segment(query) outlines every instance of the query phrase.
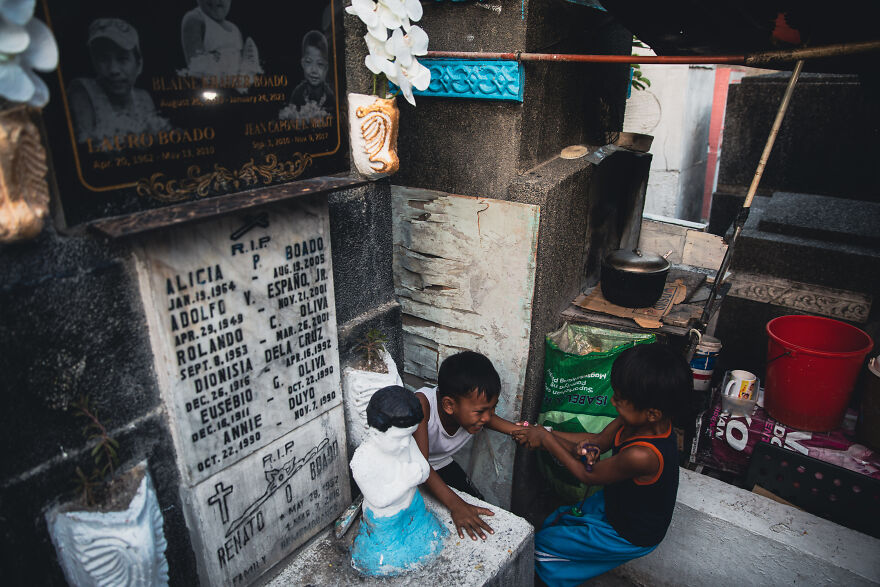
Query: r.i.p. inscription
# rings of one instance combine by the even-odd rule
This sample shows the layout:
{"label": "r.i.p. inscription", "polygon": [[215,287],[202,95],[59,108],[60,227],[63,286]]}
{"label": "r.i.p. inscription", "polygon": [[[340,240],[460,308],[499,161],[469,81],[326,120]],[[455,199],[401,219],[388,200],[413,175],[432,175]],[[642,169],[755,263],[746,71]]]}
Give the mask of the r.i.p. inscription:
{"label": "r.i.p. inscription", "polygon": [[196,545],[200,573],[206,585],[247,585],[332,521],[350,501],[342,407],[336,407],[196,486],[182,490],[188,523]]}
{"label": "r.i.p. inscription", "polygon": [[165,231],[144,242],[138,256],[157,365],[183,471],[190,484],[196,484],[329,409],[341,403],[332,276],[326,208],[319,205],[296,204],[287,209],[274,208]]}

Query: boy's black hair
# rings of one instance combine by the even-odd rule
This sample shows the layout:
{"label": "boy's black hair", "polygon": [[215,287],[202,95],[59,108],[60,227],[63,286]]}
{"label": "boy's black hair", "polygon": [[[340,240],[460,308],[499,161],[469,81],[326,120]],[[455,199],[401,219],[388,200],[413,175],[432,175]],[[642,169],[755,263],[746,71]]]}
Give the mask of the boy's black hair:
{"label": "boy's black hair", "polygon": [[611,385],[618,397],[630,401],[636,409],[643,410],[654,408],[660,410],[664,417],[672,418],[684,408],[693,388],[693,376],[689,366],[682,355],[661,343],[639,344],[622,352],[615,361],[611,371]]}
{"label": "boy's black hair", "polygon": [[328,43],[324,34],[317,30],[309,30],[304,36],[302,40],[302,54],[305,54],[305,49],[308,47],[313,47],[319,50],[324,57],[328,56]]}
{"label": "boy's black hair", "polygon": [[382,432],[387,431],[389,427],[406,428],[418,424],[424,417],[421,405],[415,394],[400,386],[387,386],[376,391],[368,403],[366,412],[368,425]]}
{"label": "boy's black hair", "polygon": [[490,401],[499,396],[501,387],[499,375],[489,359],[485,356],[479,353],[471,351],[463,351],[447,357],[441,364],[438,374],[438,397],[447,396],[457,398],[465,396],[476,389],[478,393],[485,396]]}

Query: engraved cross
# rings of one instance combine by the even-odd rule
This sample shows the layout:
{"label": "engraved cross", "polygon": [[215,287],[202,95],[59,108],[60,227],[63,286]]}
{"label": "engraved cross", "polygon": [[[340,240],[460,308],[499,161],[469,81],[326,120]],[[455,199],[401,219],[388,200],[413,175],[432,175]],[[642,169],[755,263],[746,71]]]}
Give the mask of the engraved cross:
{"label": "engraved cross", "polygon": [[208,505],[219,505],[221,516],[221,523],[226,524],[229,520],[229,513],[226,501],[227,497],[233,492],[233,487],[225,487],[222,481],[214,486],[216,493],[208,499]]}

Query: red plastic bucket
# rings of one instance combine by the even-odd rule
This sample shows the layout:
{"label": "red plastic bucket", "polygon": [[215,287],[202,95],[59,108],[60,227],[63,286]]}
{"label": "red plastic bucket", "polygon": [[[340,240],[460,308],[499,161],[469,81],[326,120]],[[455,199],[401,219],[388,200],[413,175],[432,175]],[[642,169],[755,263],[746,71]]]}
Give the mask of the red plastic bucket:
{"label": "red plastic bucket", "polygon": [[818,316],[790,315],[776,318],[767,323],[766,328],[769,337],[765,389],[765,407],[771,416],[787,426],[808,431],[830,431],[839,425],[847,408],[854,386],[867,354],[873,346],[872,338],[860,329],[839,321]]}

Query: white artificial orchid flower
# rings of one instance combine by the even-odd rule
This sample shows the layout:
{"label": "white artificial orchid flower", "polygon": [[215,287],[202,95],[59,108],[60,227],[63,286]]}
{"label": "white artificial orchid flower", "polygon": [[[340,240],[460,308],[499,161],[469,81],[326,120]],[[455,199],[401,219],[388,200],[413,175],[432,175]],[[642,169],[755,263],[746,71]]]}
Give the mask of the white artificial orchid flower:
{"label": "white artificial orchid flower", "polygon": [[[369,51],[364,60],[365,65],[374,75],[383,76],[389,81],[399,87],[407,101],[414,105],[413,88],[424,91],[430,85],[431,77],[430,71],[415,59],[415,55],[427,55],[428,37],[425,31],[411,22],[420,20],[424,14],[420,0],[352,0],[351,6],[346,8],[347,13],[357,16],[367,27],[368,33],[364,38]],[[385,83],[380,76],[380,88],[385,88]]]}
{"label": "white artificial orchid flower", "polygon": [[408,32],[411,26],[409,21],[418,21],[422,18],[423,11],[420,0],[377,0],[381,3],[387,6],[391,12],[401,20],[403,24],[403,28]]}
{"label": "white artificial orchid flower", "polygon": [[33,17],[36,0],[0,0],[0,16],[4,20],[23,26]]}
{"label": "white artificial orchid flower", "polygon": [[388,7],[379,2],[372,0],[352,0],[352,5],[346,8],[346,12],[356,16],[367,26],[369,34],[373,36],[377,39],[384,42],[388,36],[388,22],[398,22],[396,26],[400,26],[399,19],[390,11]]}
{"label": "white artificial orchid flower", "polygon": [[26,49],[30,42],[30,38],[24,26],[15,23],[0,19],[0,51],[4,54],[16,54],[20,53]]}
{"label": "white artificial orchid flower", "polygon": [[386,0],[379,0],[379,16],[381,24],[388,29],[394,29],[402,27],[409,29],[410,26],[409,19],[404,16],[402,17],[394,13],[391,8],[385,5]]}
{"label": "white artificial orchid flower", "polygon": [[347,13],[357,16],[369,28],[375,27],[379,24],[378,5],[374,0],[352,0],[352,4],[345,9]]}
{"label": "white artificial orchid flower", "polygon": [[423,14],[423,9],[420,0],[404,0],[405,5],[408,18],[412,21],[416,22],[420,20]]}
{"label": "white artificial orchid flower", "polygon": [[415,100],[413,96],[413,88],[422,91],[427,89],[431,81],[431,74],[429,69],[421,64],[414,58],[409,66],[403,66],[395,62],[397,71],[396,79],[392,80],[400,89],[406,100],[415,107]]}
{"label": "white artificial orchid flower", "polygon": [[386,52],[397,58],[401,65],[405,67],[409,67],[413,59],[413,55],[426,55],[428,47],[428,37],[424,30],[414,24],[409,33],[404,34],[402,30],[398,29],[394,31],[390,39],[386,42],[385,47]]}
{"label": "white artificial orchid flower", "polygon": [[368,47],[369,53],[365,58],[365,64],[370,71],[375,74],[383,73],[390,78],[396,71],[392,62],[394,56],[386,52],[386,44],[377,40],[376,38],[369,34],[364,37]]}
{"label": "white artificial orchid flower", "polygon": [[48,27],[40,21],[33,18],[35,0],[0,0],[0,96],[15,102],[24,102],[33,106],[42,107],[48,102],[49,94],[48,87],[32,70],[47,72],[53,70],[58,64],[58,49],[57,44]]}

